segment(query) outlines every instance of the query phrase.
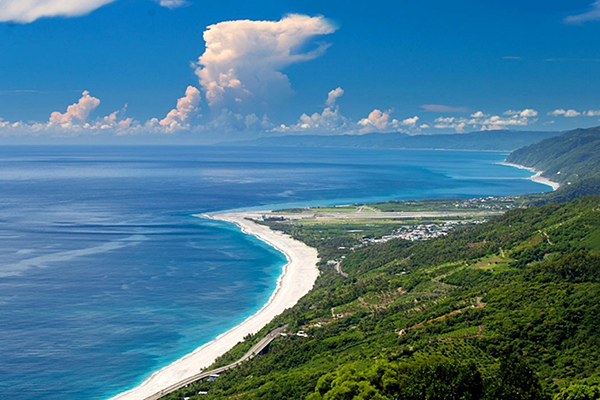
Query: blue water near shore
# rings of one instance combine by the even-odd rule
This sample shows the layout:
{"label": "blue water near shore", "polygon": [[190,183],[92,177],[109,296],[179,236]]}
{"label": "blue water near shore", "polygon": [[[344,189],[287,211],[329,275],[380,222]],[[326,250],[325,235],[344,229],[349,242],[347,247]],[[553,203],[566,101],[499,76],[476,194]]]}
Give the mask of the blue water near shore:
{"label": "blue water near shore", "polygon": [[498,165],[508,154],[493,152],[329,149],[191,147],[2,147],[0,157],[0,399],[104,399],[139,384],[153,372],[218,336],[258,310],[269,299],[286,258],[256,238],[241,234],[237,228],[224,223],[193,217],[194,214],[225,210],[339,204],[396,199],[497,196],[546,191],[551,188],[526,180],[530,172]]}

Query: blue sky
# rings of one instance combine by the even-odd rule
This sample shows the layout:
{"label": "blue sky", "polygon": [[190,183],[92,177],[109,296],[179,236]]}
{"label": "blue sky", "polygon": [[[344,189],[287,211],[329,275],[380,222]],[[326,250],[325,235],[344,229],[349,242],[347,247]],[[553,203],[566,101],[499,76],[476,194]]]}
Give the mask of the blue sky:
{"label": "blue sky", "polygon": [[61,141],[66,138],[117,143],[159,140],[204,142],[285,134],[361,134],[371,132],[404,132],[412,134],[432,134],[498,129],[529,130],[562,130],[600,125],[600,0],[542,1],[354,1],[350,2],[301,0],[291,1],[107,0],[0,0],[0,143]]}

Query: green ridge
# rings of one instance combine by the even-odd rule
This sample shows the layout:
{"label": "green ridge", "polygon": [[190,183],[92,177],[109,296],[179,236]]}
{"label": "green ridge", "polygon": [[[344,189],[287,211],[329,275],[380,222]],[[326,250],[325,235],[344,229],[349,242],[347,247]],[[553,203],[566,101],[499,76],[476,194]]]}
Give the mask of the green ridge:
{"label": "green ridge", "polygon": [[543,176],[563,185],[573,184],[580,180],[600,177],[600,127],[573,130],[560,136],[550,138],[517,150],[511,153],[505,161],[530,167],[543,172]]}
{"label": "green ridge", "polygon": [[[590,196],[569,203],[509,211],[485,224],[458,231],[443,238],[425,242],[393,241],[348,253],[340,266],[350,277],[344,278],[327,265],[321,265],[322,275],[313,291],[256,336],[260,336],[277,325],[288,323],[291,331],[305,330],[310,337],[289,336],[273,342],[268,353],[245,363],[216,380],[167,398],[193,397],[194,390],[206,390],[210,394],[195,398],[296,399],[395,398],[514,398],[547,399],[574,384],[586,385],[600,378],[600,317],[597,306],[600,301],[600,196]],[[410,397],[407,391],[434,386],[444,393],[451,393],[443,387],[457,387],[471,381],[478,391],[449,397]],[[251,344],[251,340],[218,361],[224,365]],[[516,383],[510,373],[519,369],[524,380]],[[402,386],[395,394],[384,388],[386,384]],[[379,373],[395,376],[385,384]],[[323,241],[319,249],[326,251],[328,241]],[[530,394],[515,398],[514,391]]]}

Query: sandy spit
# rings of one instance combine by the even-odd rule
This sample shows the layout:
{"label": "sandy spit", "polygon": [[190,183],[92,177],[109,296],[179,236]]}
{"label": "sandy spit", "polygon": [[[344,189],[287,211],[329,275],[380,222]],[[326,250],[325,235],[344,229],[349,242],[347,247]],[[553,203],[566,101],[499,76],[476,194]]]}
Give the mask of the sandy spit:
{"label": "sandy spit", "polygon": [[560,187],[560,184],[541,176],[544,171],[538,171],[533,168],[527,167],[522,165],[503,162],[501,162],[498,164],[527,170],[535,174],[531,178],[527,178],[535,182],[550,186],[551,186],[554,192]]}
{"label": "sandy spit", "polygon": [[316,266],[318,259],[316,250],[280,232],[273,231],[266,227],[247,220],[246,217],[259,217],[261,213],[230,213],[224,214],[204,215],[200,216],[233,223],[240,227],[244,233],[253,235],[281,251],[285,254],[288,262],[284,267],[282,275],[279,277],[277,287],[267,303],[256,313],[235,327],[191,353],[156,372],[139,386],[133,389],[115,396],[110,400],[142,400],[188,377],[192,376],[210,365],[220,356],[232,348],[247,335],[256,333],[284,310],[296,304],[298,300],[311,290],[319,273]]}

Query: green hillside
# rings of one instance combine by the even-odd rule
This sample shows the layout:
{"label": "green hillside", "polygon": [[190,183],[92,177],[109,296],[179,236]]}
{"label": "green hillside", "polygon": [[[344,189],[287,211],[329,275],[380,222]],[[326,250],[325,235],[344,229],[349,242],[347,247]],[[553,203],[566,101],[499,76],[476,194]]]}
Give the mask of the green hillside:
{"label": "green hillside", "polygon": [[540,171],[544,171],[543,176],[563,185],[570,185],[582,180],[600,177],[600,127],[573,130],[560,136],[553,137],[517,150],[510,154],[506,161],[534,168]]}
{"label": "green hillside", "polygon": [[[392,241],[346,253],[340,265],[348,277],[341,275],[324,259],[320,266],[322,272],[314,289],[295,306],[278,317],[254,337],[250,337],[219,360],[217,365],[224,365],[238,358],[265,334],[278,325],[287,324],[291,332],[306,331],[307,337],[292,335],[275,339],[267,353],[244,363],[212,382],[198,383],[167,397],[173,399],[191,398],[280,399],[536,399],[597,399],[600,369],[600,196],[590,196],[564,204],[554,204],[536,208],[512,210],[484,224],[458,230],[445,237],[424,242]],[[324,233],[320,242],[315,243],[322,254],[331,254],[331,239]],[[273,228],[286,228],[285,222],[269,222]],[[302,229],[293,229],[293,236],[302,239]]]}

